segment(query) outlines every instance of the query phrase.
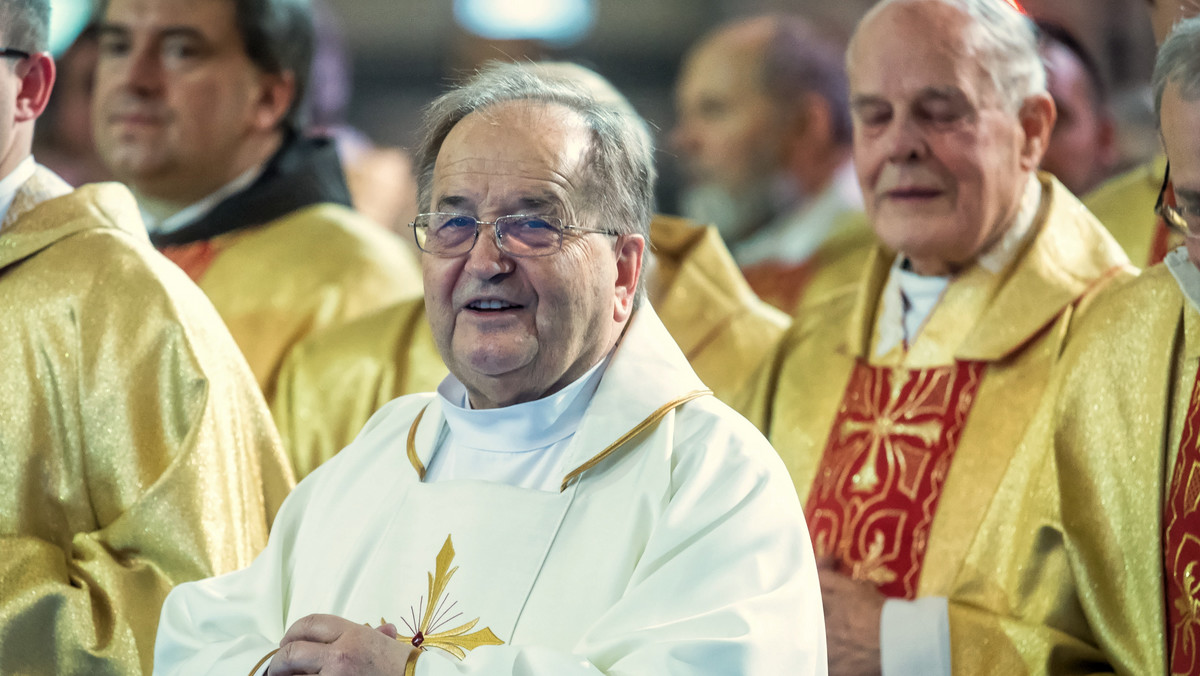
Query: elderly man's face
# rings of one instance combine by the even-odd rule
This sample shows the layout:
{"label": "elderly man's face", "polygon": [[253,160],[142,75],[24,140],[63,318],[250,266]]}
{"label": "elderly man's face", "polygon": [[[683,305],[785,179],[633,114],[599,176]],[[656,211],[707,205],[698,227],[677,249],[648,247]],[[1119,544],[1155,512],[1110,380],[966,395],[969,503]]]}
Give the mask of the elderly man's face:
{"label": "elderly man's face", "polygon": [[785,156],[784,135],[787,129],[785,117],[762,86],[762,39],[753,40],[740,33],[719,35],[690,54],[684,64],[676,89],[677,127],[672,131],[671,141],[691,181],[698,185],[713,185],[733,195],[748,191],[757,195],[760,188],[782,169]]}
{"label": "elderly man's face", "polygon": [[235,3],[230,0],[111,0],[102,22],[93,114],[95,137],[100,154],[116,176],[147,196],[186,203],[198,199],[237,177],[229,175],[247,135],[274,127],[278,117],[267,98],[264,75],[248,58],[235,24]]}
{"label": "elderly man's face", "polygon": [[[513,257],[498,249],[490,226],[484,226],[472,251],[451,259],[422,254],[427,313],[438,348],[452,373],[467,386],[473,407],[490,408],[533,400],[555,392],[580,377],[612,348],[631,309],[644,243],[638,236],[566,233],[560,253],[537,258]],[[436,157],[429,211],[460,213],[488,222],[505,215],[528,214],[556,216],[566,224],[609,230],[613,224],[597,222],[595,214],[581,212],[578,199],[582,173],[590,146],[590,133],[579,116],[564,107],[521,101],[499,104],[467,116],[452,129]]]}
{"label": "elderly man's face", "polygon": [[[1186,100],[1180,96],[1178,85],[1170,82],[1165,90],[1161,106],[1160,126],[1164,146],[1170,165],[1170,172],[1178,206],[1187,211],[1189,224],[1197,220],[1190,214],[1200,213],[1200,100]],[[1188,254],[1193,263],[1200,267],[1200,229],[1189,228],[1186,239]]]}
{"label": "elderly man's face", "polygon": [[919,273],[944,274],[968,263],[1000,236],[1015,216],[1027,177],[1040,159],[1040,148],[1029,148],[1019,115],[1004,109],[984,68],[975,59],[968,43],[967,17],[946,3],[932,1],[892,4],[862,24],[851,46],[849,65],[854,133],[854,157],[867,212],[880,239],[890,247],[907,255]]}

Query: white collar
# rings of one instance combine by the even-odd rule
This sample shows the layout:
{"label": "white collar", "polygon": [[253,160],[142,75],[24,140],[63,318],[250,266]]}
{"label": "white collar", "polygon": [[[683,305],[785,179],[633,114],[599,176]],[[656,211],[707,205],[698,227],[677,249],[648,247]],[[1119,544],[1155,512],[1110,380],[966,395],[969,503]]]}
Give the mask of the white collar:
{"label": "white collar", "polygon": [[33,176],[37,165],[32,155],[25,157],[7,176],[0,180],[0,228],[8,211],[21,187]]}
{"label": "white collar", "polygon": [[143,206],[140,210],[148,231],[154,234],[169,234],[199,220],[226,199],[250,186],[261,174],[265,166],[265,162],[249,169],[216,191],[198,201],[164,218],[160,218],[151,213]]}
{"label": "white collar", "polygon": [[582,376],[556,393],[537,400],[495,409],[471,409],[465,385],[452,375],[448,375],[438,387],[437,394],[442,400],[442,411],[456,443],[471,448],[499,452],[519,452],[542,448],[566,439],[574,434],[598,386],[608,360],[607,356],[590,369]]}
{"label": "white collar", "polygon": [[1180,246],[1167,254],[1164,261],[1169,271],[1175,279],[1181,291],[1193,309],[1200,312],[1200,271],[1191,261],[1187,252],[1186,246]]}
{"label": "white collar", "polygon": [[[900,344],[911,345],[933,312],[954,277],[929,277],[923,282],[920,275],[907,269],[908,258],[903,254],[899,254],[893,264],[883,291],[882,306],[876,328],[878,335],[875,352],[876,357],[884,355]],[[1013,261],[1033,227],[1041,202],[1042,184],[1034,174],[1026,184],[1020,207],[1012,225],[999,240],[976,258],[976,263],[991,274],[999,274]]]}

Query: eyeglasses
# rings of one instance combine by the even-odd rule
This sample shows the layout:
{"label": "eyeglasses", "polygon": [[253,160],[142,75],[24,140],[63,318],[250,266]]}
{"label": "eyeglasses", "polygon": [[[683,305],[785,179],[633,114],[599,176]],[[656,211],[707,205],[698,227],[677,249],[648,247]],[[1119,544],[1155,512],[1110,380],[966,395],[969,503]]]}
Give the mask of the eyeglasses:
{"label": "eyeglasses", "polygon": [[13,57],[21,60],[29,58],[32,54],[30,52],[9,48],[0,48],[0,57]]}
{"label": "eyeglasses", "polygon": [[1170,177],[1170,168],[1168,164],[1164,177],[1163,183],[1156,202],[1154,211],[1156,215],[1163,219],[1164,223],[1173,230],[1186,235],[1189,231],[1189,223],[1195,226],[1195,230],[1200,230],[1200,213],[1193,207],[1170,205],[1167,199],[1167,193],[1171,186]]}
{"label": "eyeglasses", "polygon": [[492,225],[496,244],[501,251],[516,257],[537,257],[551,255],[561,250],[565,231],[611,235],[620,233],[563,224],[560,218],[549,216],[515,215],[502,216],[492,221],[481,221],[471,216],[461,214],[436,212],[419,214],[410,225],[413,229],[416,242],[421,251],[442,257],[458,257],[472,250],[478,240],[481,226]]}

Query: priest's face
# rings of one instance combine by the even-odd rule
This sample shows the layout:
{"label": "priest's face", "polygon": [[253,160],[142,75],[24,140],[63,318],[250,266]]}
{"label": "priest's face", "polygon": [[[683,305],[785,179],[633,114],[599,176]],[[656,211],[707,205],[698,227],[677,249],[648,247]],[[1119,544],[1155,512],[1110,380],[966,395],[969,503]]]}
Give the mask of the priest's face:
{"label": "priest's face", "polygon": [[1177,206],[1184,212],[1189,226],[1185,242],[1191,261],[1200,268],[1200,219],[1194,214],[1200,214],[1200,100],[1181,97],[1178,85],[1172,82],[1165,89],[1161,106],[1160,125],[1163,143],[1170,165],[1170,171],[1175,193]]}
{"label": "priest's face", "polygon": [[141,194],[161,200],[188,204],[213,192],[247,170],[247,139],[272,131],[280,118],[277,102],[271,99],[280,76],[264,74],[248,57],[235,22],[235,3],[231,0],[110,0],[100,27],[100,48],[93,105],[93,124],[98,151],[113,174]]}
{"label": "priest's face", "polygon": [[[482,225],[477,243],[468,253],[451,258],[422,253],[427,312],[437,346],[451,372],[467,386],[473,407],[486,408],[506,406],[547,396],[576,380],[610,351],[631,312],[644,243],[640,236],[565,232],[561,251],[542,257],[513,257],[498,248],[492,225]],[[566,225],[606,230],[613,229],[580,208],[581,177],[590,147],[590,132],[576,112],[560,106],[521,101],[500,104],[469,114],[450,131],[437,156],[428,211],[465,214],[481,221],[521,214],[558,217]]]}
{"label": "priest's face", "polygon": [[[980,61],[967,15],[948,3],[928,0],[890,5],[863,20],[850,46],[848,65],[854,133],[854,158],[868,215],[878,236],[886,245],[907,255],[919,274],[946,274],[969,264],[992,243],[998,240],[1015,217],[1026,182],[1038,163],[1043,145],[1029,144],[1023,123],[1026,107],[1019,114],[1009,110]],[[1035,102],[1041,125],[1053,125],[1053,105],[1046,94]]]}

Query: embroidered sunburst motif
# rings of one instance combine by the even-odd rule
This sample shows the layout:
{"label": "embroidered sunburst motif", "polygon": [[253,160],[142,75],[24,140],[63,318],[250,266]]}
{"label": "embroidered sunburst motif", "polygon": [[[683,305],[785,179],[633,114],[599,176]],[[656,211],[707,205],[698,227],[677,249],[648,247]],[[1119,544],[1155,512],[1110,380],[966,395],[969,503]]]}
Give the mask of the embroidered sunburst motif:
{"label": "embroidered sunburst motif", "polygon": [[397,640],[407,641],[420,650],[437,647],[461,660],[466,657],[466,652],[485,645],[503,645],[502,641],[487,627],[477,631],[471,631],[479,621],[479,617],[451,629],[442,629],[463,615],[462,611],[454,612],[458,601],[450,602],[445,590],[458,567],[450,568],[455,553],[449,534],[436,559],[435,571],[428,574],[428,602],[423,596],[417,607],[424,606],[419,616],[415,608],[410,607],[410,619],[401,619],[412,635],[397,636]]}

